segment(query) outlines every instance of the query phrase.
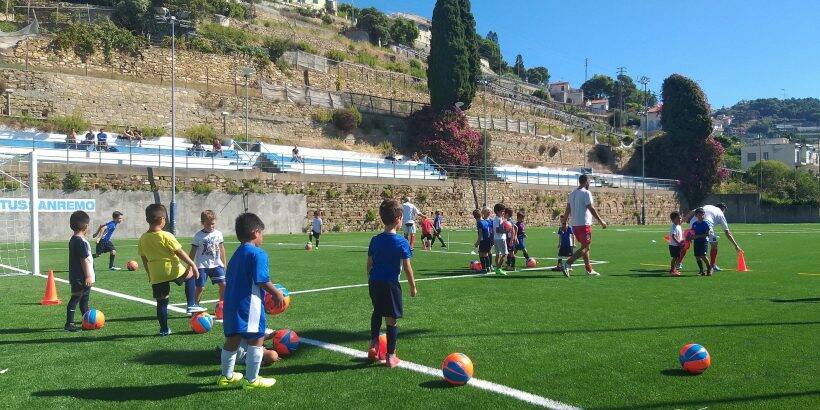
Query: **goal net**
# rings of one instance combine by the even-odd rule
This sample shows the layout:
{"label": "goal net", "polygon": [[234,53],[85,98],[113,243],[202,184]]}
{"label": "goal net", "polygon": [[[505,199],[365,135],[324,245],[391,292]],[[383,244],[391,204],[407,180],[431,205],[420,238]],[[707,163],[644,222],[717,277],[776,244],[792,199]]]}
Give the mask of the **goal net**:
{"label": "goal net", "polygon": [[36,155],[31,153],[22,155],[0,155],[0,221],[0,276],[25,275],[39,272],[39,233],[37,229],[38,225],[37,166]]}

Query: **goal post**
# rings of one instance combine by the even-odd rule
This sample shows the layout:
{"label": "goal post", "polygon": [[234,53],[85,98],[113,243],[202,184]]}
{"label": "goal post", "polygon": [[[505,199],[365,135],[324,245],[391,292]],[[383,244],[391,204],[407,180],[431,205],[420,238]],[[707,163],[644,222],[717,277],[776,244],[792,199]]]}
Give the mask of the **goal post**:
{"label": "goal post", "polygon": [[0,276],[26,275],[40,273],[39,244],[39,195],[37,179],[38,171],[38,164],[36,152],[30,152],[25,154],[0,154],[0,213]]}

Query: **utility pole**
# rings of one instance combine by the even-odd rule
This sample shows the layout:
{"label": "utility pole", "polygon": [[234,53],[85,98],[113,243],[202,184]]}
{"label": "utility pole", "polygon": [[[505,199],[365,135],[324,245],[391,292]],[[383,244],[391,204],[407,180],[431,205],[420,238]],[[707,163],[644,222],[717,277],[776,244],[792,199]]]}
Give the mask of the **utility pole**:
{"label": "utility pole", "polygon": [[626,74],[626,67],[621,66],[617,67],[618,75],[616,83],[618,85],[620,113],[617,118],[618,120],[618,127],[622,127],[622,119],[624,108],[623,85],[624,84],[620,81],[620,77]]}
{"label": "utility pole", "polygon": [[584,62],[585,67],[584,72],[585,70],[585,78],[584,82],[586,82],[588,79],[588,65],[589,59],[587,58],[585,58],[585,64]]}
{"label": "utility pole", "polygon": [[645,206],[646,202],[645,193],[646,182],[645,167],[645,145],[647,141],[648,133],[648,116],[647,93],[648,84],[650,81],[649,77],[645,76],[640,76],[639,82],[644,85],[644,134],[643,134],[641,147],[642,151],[642,191],[641,214],[641,224],[646,225],[645,212]]}

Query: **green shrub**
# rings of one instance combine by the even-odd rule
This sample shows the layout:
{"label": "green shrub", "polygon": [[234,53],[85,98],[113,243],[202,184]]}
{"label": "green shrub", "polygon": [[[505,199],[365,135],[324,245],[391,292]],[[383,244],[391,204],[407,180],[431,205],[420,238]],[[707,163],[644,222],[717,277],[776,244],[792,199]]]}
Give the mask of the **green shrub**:
{"label": "green shrub", "polygon": [[349,57],[346,52],[339,50],[333,49],[326,52],[325,57],[331,60],[342,62],[349,58]]}
{"label": "green shrub", "polygon": [[381,197],[385,199],[389,199],[394,197],[393,191],[391,187],[384,187],[381,193]]}
{"label": "green shrub", "polygon": [[325,124],[329,123],[333,121],[333,113],[329,111],[325,110],[320,110],[316,112],[311,115],[313,121],[318,123]]}
{"label": "green shrub", "polygon": [[332,120],[337,129],[346,133],[352,133],[361,123],[361,115],[354,107],[349,109],[335,109],[332,115]]}
{"label": "green shrub", "polygon": [[376,147],[383,155],[387,155],[391,154],[395,152],[395,149],[393,145],[390,141],[385,140],[380,142],[379,143]]}
{"label": "green shrub", "polygon": [[396,72],[404,74],[410,74],[410,67],[400,62],[392,62],[392,61],[384,64],[384,68],[388,69],[387,70]]}
{"label": "green shrub", "polygon": [[419,203],[424,203],[427,201],[428,197],[428,195],[426,191],[421,191],[423,192],[418,193],[416,197]]}
{"label": "green shrub", "polygon": [[321,19],[323,23],[329,25],[333,23],[333,21],[332,17],[329,16],[331,15],[326,14],[322,14]]}
{"label": "green shrub", "polygon": [[63,181],[63,189],[66,191],[76,191],[85,189],[85,184],[80,174],[69,171],[66,174]]}
{"label": "green shrub", "polygon": [[144,138],[148,139],[149,138],[158,138],[162,136],[166,135],[166,131],[164,127],[157,126],[157,127],[148,126],[138,127]]}
{"label": "green shrub", "polygon": [[364,218],[365,222],[372,222],[376,221],[377,216],[377,212],[375,210],[371,209],[365,213]]}
{"label": "green shrub", "polygon": [[290,184],[288,184],[283,187],[283,193],[286,195],[292,195],[296,194],[297,191],[294,185]]}
{"label": "green shrub", "polygon": [[194,183],[192,187],[192,191],[197,194],[203,195],[207,195],[214,191],[214,186],[208,183],[198,182]]}
{"label": "green shrub", "polygon": [[20,189],[21,185],[20,181],[14,180],[7,180],[3,182],[3,188],[6,190],[12,191]]}
{"label": "green shrub", "polygon": [[340,197],[341,195],[340,191],[334,187],[332,187],[326,191],[326,198],[329,199],[336,199]]}
{"label": "green shrub", "polygon": [[212,54],[217,53],[217,49],[212,41],[208,39],[201,37],[197,36],[190,39],[187,44],[188,49],[199,52]]}
{"label": "green shrub", "polygon": [[313,197],[317,195],[318,193],[316,189],[316,188],[311,185],[312,186],[309,186],[305,189],[303,191],[306,196],[309,196]]}
{"label": "green shrub", "polygon": [[285,40],[269,37],[263,42],[263,47],[266,51],[271,62],[272,61],[277,62],[282,55],[290,48],[290,42]]}
{"label": "green shrub", "polygon": [[225,54],[229,54],[238,51],[241,46],[248,46],[254,44],[254,35],[247,31],[232,27],[225,27],[218,24],[210,23],[206,24],[199,24],[197,27],[197,35],[210,41],[216,51]]}
{"label": "green shrub", "polygon": [[234,181],[230,181],[226,183],[225,188],[226,193],[233,195],[237,195],[243,193],[243,188],[235,183]]}
{"label": "green shrub", "polygon": [[113,51],[118,51],[133,56],[140,56],[146,44],[146,40],[142,37],[137,36],[127,29],[118,26],[106,19],[100,19],[92,25],[81,23],[73,23],[58,32],[52,43],[55,49],[60,52],[71,50],[84,62],[97,51],[102,51],[106,61],[110,63]]}
{"label": "green shrub", "polygon": [[297,50],[312,54],[318,54],[318,52],[315,47],[308,43],[303,41],[300,41],[295,44],[295,47]]}
{"label": "green shrub", "polygon": [[49,120],[55,130],[60,133],[67,134],[73,130],[78,133],[90,129],[91,123],[78,114],[71,114],[73,115],[65,116],[51,117]]}
{"label": "green shrub", "polygon": [[354,61],[359,64],[366,65],[372,68],[377,68],[379,64],[379,60],[377,56],[369,53],[365,50],[360,50],[356,55]]}
{"label": "green shrub", "polygon": [[245,192],[251,193],[264,194],[265,190],[262,181],[257,178],[252,179],[243,181],[243,185],[242,187]]}
{"label": "green shrub", "polygon": [[339,223],[337,223],[332,227],[332,231],[335,232],[341,232],[343,229],[343,225]]}
{"label": "green shrub", "polygon": [[195,126],[188,129],[184,132],[184,136],[192,142],[198,141],[204,144],[212,144],[214,140],[217,136],[216,131],[212,125],[206,124],[201,124]]}
{"label": "green shrub", "polygon": [[4,21],[0,21],[0,31],[7,32],[5,33],[12,32],[18,30],[18,29],[17,25],[12,22]]}

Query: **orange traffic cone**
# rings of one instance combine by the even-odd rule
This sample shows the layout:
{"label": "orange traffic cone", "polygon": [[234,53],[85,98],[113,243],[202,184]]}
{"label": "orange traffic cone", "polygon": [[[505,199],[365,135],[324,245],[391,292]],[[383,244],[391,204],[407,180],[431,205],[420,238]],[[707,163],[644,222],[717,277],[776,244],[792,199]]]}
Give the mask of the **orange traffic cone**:
{"label": "orange traffic cone", "polygon": [[738,252],[737,267],[737,271],[740,272],[744,272],[748,271],[745,260],[745,255],[743,251],[739,251],[741,252]]}
{"label": "orange traffic cone", "polygon": [[221,300],[217,302],[217,308],[216,306],[215,316],[217,320],[222,320],[223,318],[223,301]]}
{"label": "orange traffic cone", "polygon": [[62,303],[58,298],[53,270],[49,270],[48,275],[46,287],[44,296],[41,302],[41,305],[58,305]]}

